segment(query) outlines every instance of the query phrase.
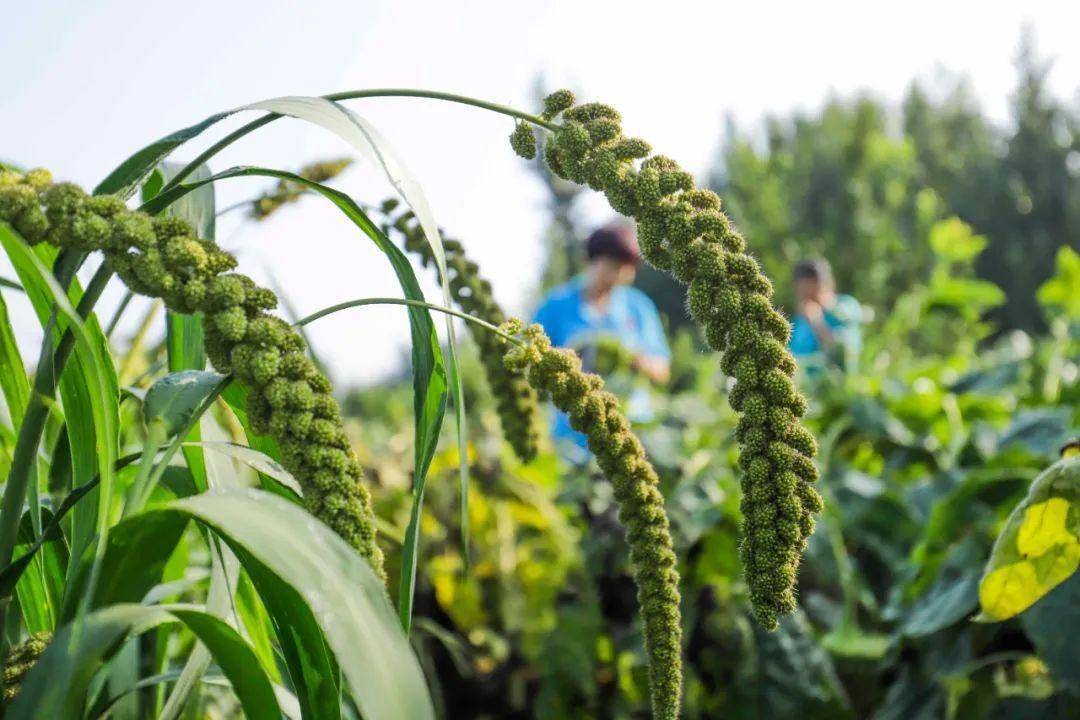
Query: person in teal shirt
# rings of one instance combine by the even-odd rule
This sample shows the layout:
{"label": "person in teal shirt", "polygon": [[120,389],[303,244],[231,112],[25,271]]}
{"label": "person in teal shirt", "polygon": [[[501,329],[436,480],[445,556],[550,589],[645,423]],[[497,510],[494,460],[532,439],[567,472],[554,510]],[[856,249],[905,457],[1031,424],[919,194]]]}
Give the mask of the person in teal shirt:
{"label": "person in teal shirt", "polygon": [[794,356],[807,367],[819,369],[831,361],[842,369],[851,368],[857,360],[861,345],[861,326],[863,319],[863,309],[855,297],[837,293],[831,269],[826,260],[801,260],[793,269],[793,276],[796,311],[792,321],[792,332],[789,346]]}
{"label": "person in teal shirt", "polygon": [[[643,292],[632,286],[641,258],[635,232],[630,225],[619,223],[602,227],[591,234],[585,241],[587,264],[584,273],[553,289],[546,295],[534,316],[534,322],[541,324],[555,346],[571,348],[582,354],[602,337],[614,338],[632,355],[632,369],[657,384],[667,383],[670,373],[670,351],[656,306]],[[553,420],[552,433],[557,444],[578,448],[568,454],[580,459],[588,456],[581,453],[586,447],[585,436],[573,430],[565,414],[558,412]],[[643,408],[642,398],[638,398],[637,407]]]}

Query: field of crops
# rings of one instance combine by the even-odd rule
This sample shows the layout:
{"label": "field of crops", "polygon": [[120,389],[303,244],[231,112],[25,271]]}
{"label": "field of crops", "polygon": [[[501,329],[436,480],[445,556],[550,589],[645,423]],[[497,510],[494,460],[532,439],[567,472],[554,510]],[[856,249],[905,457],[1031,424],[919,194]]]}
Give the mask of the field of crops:
{"label": "field of crops", "polygon": [[[0,241],[11,273],[0,287],[0,612],[3,718],[404,718],[1071,718],[1080,717],[1080,443],[1080,257],[1073,242],[1054,246],[1032,298],[1030,327],[1009,320],[1006,293],[979,265],[992,244],[953,203],[916,184],[911,147],[865,132],[868,159],[839,211],[806,234],[851,261],[841,278],[884,311],[867,321],[863,347],[840,365],[805,366],[789,353],[784,244],[769,234],[785,198],[803,194],[779,130],[767,159],[736,143],[713,190],[643,139],[625,135],[620,111],[561,90],[522,110],[443,92],[397,89],[272,99],[210,117],[137,150],[91,190],[64,181],[65,169],[4,165],[0,172]],[[494,298],[493,281],[437,223],[421,186],[377,129],[349,105],[395,95],[511,117],[507,146],[561,193],[598,193],[614,212],[634,220],[650,278],[673,297],[671,379],[658,385],[643,378],[616,341],[576,351],[554,347],[542,328],[509,316]],[[289,289],[260,287],[215,239],[218,216],[242,211],[251,234],[273,233],[276,218],[296,203],[325,203],[376,247],[401,288],[399,297],[355,297],[297,318]],[[411,334],[411,360],[400,377],[364,388],[335,388],[305,329],[327,315],[395,304]],[[218,152],[283,116],[328,130],[396,193],[394,199],[349,196],[334,186],[350,159],[319,161],[296,171],[215,165]],[[546,431],[552,407],[588,438],[588,462],[561,458]],[[221,208],[216,188],[236,178],[262,178],[263,194]],[[17,302],[32,307],[43,341],[19,344],[9,309]],[[874,223],[881,245],[843,244],[844,230]],[[793,214],[775,235],[796,237],[809,223]],[[216,124],[241,111],[251,120],[223,136]],[[437,276],[442,293],[425,298],[418,275]],[[642,418],[627,405],[644,394],[654,411]],[[127,293],[118,305],[99,302],[110,285]]]}

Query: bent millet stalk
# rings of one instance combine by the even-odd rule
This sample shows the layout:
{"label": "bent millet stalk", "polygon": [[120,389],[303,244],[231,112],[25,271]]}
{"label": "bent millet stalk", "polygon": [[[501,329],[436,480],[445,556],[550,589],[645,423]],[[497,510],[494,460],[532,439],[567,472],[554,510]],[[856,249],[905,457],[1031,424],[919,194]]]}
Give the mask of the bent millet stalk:
{"label": "bent millet stalk", "polygon": [[248,276],[232,272],[237,261],[211,241],[198,238],[187,223],[175,217],[154,217],[128,208],[116,196],[87,196],[79,187],[68,183],[54,184],[48,171],[34,170],[24,174],[0,171],[0,220],[11,224],[30,245],[42,242],[87,252],[102,250],[106,262],[133,292],[162,299],[176,313],[205,313],[205,351],[217,370],[234,376],[249,388],[247,410],[253,431],[273,436],[281,448],[283,466],[295,475],[302,488],[306,507],[367,559],[377,574],[383,578],[382,555],[376,543],[370,496],[362,482],[362,470],[350,449],[330,384],[307,356],[302,338],[287,323],[269,313],[278,303],[273,291],[257,286]]}
{"label": "bent millet stalk", "polygon": [[682,677],[679,579],[670,531],[657,475],[625,416],[620,412],[618,398],[603,389],[603,380],[597,375],[583,373],[580,359],[573,351],[555,348],[538,324],[524,328],[519,320],[511,320],[502,327],[505,332],[519,337],[522,343],[506,352],[505,362],[512,370],[523,373],[534,388],[549,394],[554,404],[568,415],[571,426],[586,435],[588,444],[606,478],[611,482],[619,509],[619,519],[626,529],[626,538],[643,621],[654,716],[663,720],[673,720],[679,716]]}
{"label": "bent millet stalk", "polygon": [[[743,532],[741,555],[755,613],[763,627],[776,628],[780,616],[794,611],[796,575],[801,553],[814,527],[814,515],[822,510],[822,499],[811,484],[817,480],[815,438],[798,422],[808,406],[793,384],[794,360],[786,346],[792,326],[771,304],[773,289],[756,260],[746,252],[746,243],[721,210],[720,198],[710,190],[696,188],[692,176],[667,157],[652,154],[646,141],[622,136],[620,115],[614,108],[596,103],[577,105],[571,92],[562,89],[546,98],[542,120],[562,119],[558,129],[544,135],[544,159],[555,175],[603,192],[614,210],[637,220],[643,259],[688,285],[687,305],[711,348],[722,354],[722,369],[736,381],[728,401],[740,415],[736,435],[741,448]],[[526,159],[537,156],[533,130],[520,123],[511,136],[512,149]]]}
{"label": "bent millet stalk", "polygon": [[[469,329],[478,347],[480,359],[497,409],[504,437],[522,462],[529,462],[536,456],[538,440],[538,411],[536,395],[520,372],[511,371],[503,362],[504,347],[500,338],[489,330],[470,324]],[[444,239],[443,245],[448,273],[450,294],[463,312],[497,326],[508,320],[502,309],[495,300],[490,282],[481,276],[477,264],[466,256],[462,244],[456,240]],[[436,263],[433,251],[420,226],[411,212],[405,212],[393,219],[393,227],[403,235],[405,249],[417,255],[425,267]],[[390,200],[382,204],[383,213],[393,212],[397,201]]]}

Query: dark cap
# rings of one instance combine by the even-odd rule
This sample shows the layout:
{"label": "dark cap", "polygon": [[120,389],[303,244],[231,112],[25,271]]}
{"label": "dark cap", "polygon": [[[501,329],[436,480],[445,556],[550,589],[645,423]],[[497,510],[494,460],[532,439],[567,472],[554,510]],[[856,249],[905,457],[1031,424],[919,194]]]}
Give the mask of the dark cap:
{"label": "dark cap", "polygon": [[588,236],[585,242],[587,259],[591,260],[601,257],[612,258],[629,264],[638,265],[642,259],[634,228],[626,223],[612,223],[598,229]]}
{"label": "dark cap", "polygon": [[832,285],[833,279],[831,267],[829,263],[823,259],[805,259],[796,263],[793,269],[792,275],[794,280],[809,279]]}

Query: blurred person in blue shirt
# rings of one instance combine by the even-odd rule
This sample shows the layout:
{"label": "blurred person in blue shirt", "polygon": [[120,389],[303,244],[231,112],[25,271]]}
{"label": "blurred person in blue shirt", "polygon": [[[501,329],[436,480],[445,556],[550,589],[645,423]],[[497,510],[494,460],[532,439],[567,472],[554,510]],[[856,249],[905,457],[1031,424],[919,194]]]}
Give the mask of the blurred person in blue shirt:
{"label": "blurred person in blue shirt", "polygon": [[792,322],[792,332],[789,346],[794,356],[809,369],[820,369],[831,362],[843,369],[852,368],[861,349],[861,325],[863,321],[863,309],[855,297],[837,293],[830,265],[824,259],[799,261],[793,271],[793,276],[796,310]]}
{"label": "blurred person in blue shirt", "polygon": [[[641,258],[634,228],[624,222],[604,226],[592,233],[585,241],[587,265],[583,273],[549,292],[534,316],[534,321],[542,325],[555,346],[575,349],[584,357],[587,371],[589,350],[603,337],[616,339],[632,356],[631,369],[657,384],[666,384],[670,375],[670,351],[656,306],[642,291],[632,286]],[[568,458],[581,461],[587,459],[585,436],[573,430],[565,414],[557,411],[552,428],[553,437]],[[631,397],[629,405],[637,410],[631,414],[631,419],[645,419],[649,412],[647,397]]]}

